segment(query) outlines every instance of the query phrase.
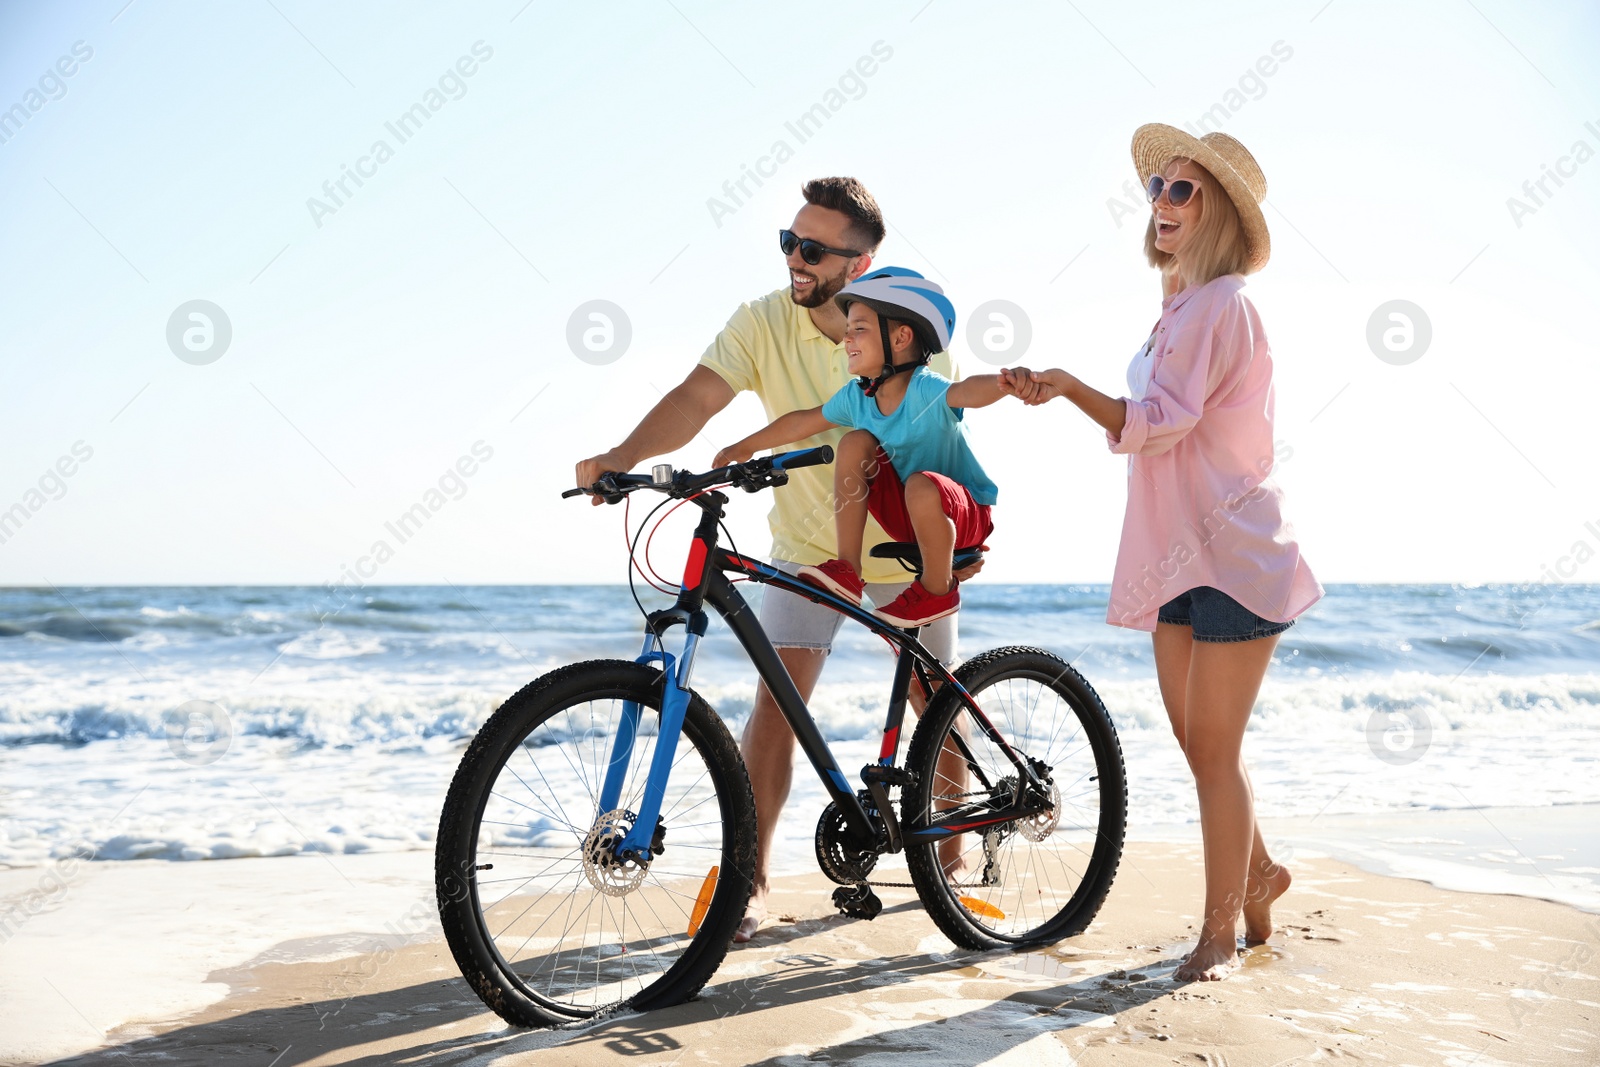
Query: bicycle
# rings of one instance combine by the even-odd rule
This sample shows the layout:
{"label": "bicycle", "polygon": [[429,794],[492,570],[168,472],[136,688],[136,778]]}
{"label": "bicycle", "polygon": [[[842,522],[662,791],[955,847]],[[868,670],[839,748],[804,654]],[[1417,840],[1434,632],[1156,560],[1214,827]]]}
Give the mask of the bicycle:
{"label": "bicycle", "polygon": [[[1126,786],[1120,743],[1105,706],[1076,669],[1042,648],[1008,647],[981,653],[951,672],[921,645],[914,630],[895,629],[866,610],[717,543],[729,486],[753,492],[786,483],[789,470],[833,461],[826,446],[764,457],[698,474],[658,465],[650,475],[609,474],[588,491],[613,504],[644,488],[702,509],[674,605],[648,613],[638,660],[596,660],[562,667],[533,681],[499,707],[471,742],[449,788],[436,841],[436,886],[443,930],[463,975],[488,1006],[513,1026],[548,1026],[580,1022],[623,1009],[646,1010],[685,1001],[697,994],[724,959],[751,892],[755,842],[754,802],[741,755],[723,720],[689,685],[697,647],[708,630],[707,604],[723,618],[757,669],[830,797],[814,836],[818,865],[838,885],[833,901],[844,914],[872,919],[880,904],[870,876],[880,856],[904,851],[913,887],[938,927],[962,948],[1034,947],[1082,932],[1099,910],[1120,862],[1126,815]],[[852,789],[776,652],[730,576],[790,591],[836,610],[890,642],[897,656],[880,753]],[[913,678],[926,702],[902,766],[898,761],[902,721]],[[873,551],[917,570],[916,544],[889,544]],[[680,624],[686,632],[678,655],[665,650],[665,633]],[[978,558],[973,548],[957,551],[957,569]]]}

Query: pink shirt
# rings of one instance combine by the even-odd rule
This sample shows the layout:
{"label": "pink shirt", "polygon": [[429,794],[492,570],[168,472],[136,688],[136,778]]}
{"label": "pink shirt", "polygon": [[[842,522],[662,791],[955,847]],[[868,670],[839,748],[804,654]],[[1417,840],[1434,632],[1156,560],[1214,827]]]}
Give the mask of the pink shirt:
{"label": "pink shirt", "polygon": [[1244,277],[1230,274],[1168,297],[1149,349],[1135,358],[1129,381],[1147,382],[1140,397],[1126,398],[1126,422],[1120,438],[1107,434],[1113,452],[1130,454],[1128,499],[1107,618],[1110,624],[1153,632],[1160,605],[1199,585],[1216,587],[1262,618],[1281,622],[1296,618],[1324,593],[1303,558],[1282,510],[1282,492],[1270,478],[1274,466],[1272,362],[1269,345],[1253,304],[1243,295]]}

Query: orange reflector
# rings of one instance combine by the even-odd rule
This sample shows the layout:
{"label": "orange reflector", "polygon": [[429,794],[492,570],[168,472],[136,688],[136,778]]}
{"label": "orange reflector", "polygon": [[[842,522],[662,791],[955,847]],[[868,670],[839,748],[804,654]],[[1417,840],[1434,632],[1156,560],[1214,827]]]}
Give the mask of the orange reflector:
{"label": "orange reflector", "polygon": [[719,866],[712,866],[703,882],[692,911],[688,928],[688,936],[692,938],[696,935],[707,913],[718,881]]}
{"label": "orange reflector", "polygon": [[1002,920],[1006,918],[1005,913],[998,908],[986,902],[970,896],[962,896],[957,899],[961,904],[974,914],[991,919]]}

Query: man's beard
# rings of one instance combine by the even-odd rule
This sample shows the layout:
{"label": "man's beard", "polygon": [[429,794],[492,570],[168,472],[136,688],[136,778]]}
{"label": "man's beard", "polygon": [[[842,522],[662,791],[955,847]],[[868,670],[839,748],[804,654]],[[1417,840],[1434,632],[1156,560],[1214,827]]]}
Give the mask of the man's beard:
{"label": "man's beard", "polygon": [[810,275],[815,279],[811,293],[804,297],[798,296],[795,292],[791,281],[791,300],[800,307],[813,308],[825,305],[848,284],[848,278],[843,273],[831,280],[818,275]]}

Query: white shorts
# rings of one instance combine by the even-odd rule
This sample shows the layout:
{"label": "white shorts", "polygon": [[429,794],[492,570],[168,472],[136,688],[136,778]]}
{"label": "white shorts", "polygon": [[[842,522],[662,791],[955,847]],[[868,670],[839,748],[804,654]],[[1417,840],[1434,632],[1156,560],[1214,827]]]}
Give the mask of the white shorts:
{"label": "white shorts", "polygon": [[[764,585],[759,618],[761,625],[776,648],[807,648],[828,651],[845,618],[841,613],[771,585]],[[918,635],[919,641],[948,667],[954,667],[957,642],[957,612],[921,628]],[[908,582],[866,584],[866,594],[874,605],[881,607],[888,604],[912,583]],[[791,575],[797,574],[801,565],[787,561],[771,560],[772,566]]]}

